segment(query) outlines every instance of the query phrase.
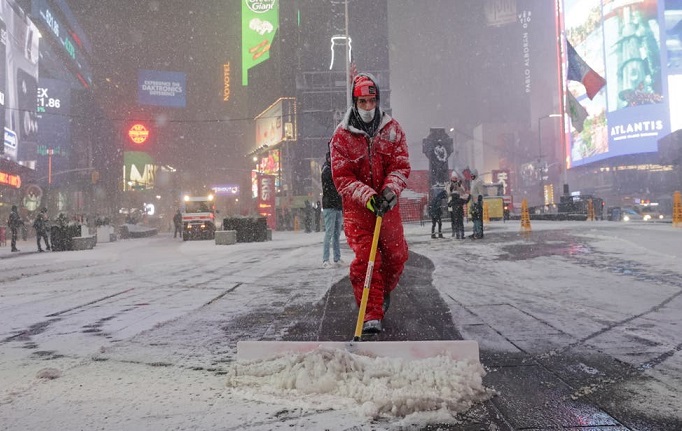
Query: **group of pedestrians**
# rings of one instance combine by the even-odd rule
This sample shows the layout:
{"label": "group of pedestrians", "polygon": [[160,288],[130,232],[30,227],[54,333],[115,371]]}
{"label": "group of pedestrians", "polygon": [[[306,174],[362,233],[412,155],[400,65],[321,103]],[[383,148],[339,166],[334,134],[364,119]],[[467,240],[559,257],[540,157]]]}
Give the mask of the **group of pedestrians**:
{"label": "group of pedestrians", "polygon": [[469,193],[463,188],[462,180],[456,173],[452,174],[450,181],[444,189],[434,190],[431,200],[428,205],[428,214],[432,221],[431,232],[431,239],[443,238],[442,229],[442,203],[446,199],[448,212],[450,216],[452,229],[452,237],[459,239],[465,239],[464,224],[464,208],[468,204],[473,227],[473,232],[470,239],[483,239],[483,196],[486,192],[475,168],[471,172],[471,189]]}
{"label": "group of pedestrians", "polygon": [[[48,251],[51,249],[48,237],[49,221],[47,217],[47,208],[41,208],[32,224],[36,232],[37,247],[39,252]],[[10,212],[7,223],[10,230],[11,240],[11,252],[17,252],[21,251],[16,246],[19,230],[24,227],[24,222],[18,212],[17,206],[13,205]],[[41,240],[44,242],[45,250],[41,247]]]}

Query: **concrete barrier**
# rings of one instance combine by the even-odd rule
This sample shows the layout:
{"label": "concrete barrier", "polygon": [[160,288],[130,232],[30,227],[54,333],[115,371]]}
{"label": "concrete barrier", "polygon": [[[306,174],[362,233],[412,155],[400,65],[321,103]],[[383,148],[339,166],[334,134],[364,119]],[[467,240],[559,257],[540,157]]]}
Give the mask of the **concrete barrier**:
{"label": "concrete barrier", "polygon": [[93,249],[96,244],[97,240],[97,235],[89,235],[91,236],[73,237],[72,240],[72,250],[84,250]]}
{"label": "concrete barrier", "polygon": [[221,231],[215,231],[215,245],[229,245],[237,243],[237,232],[234,230],[225,230]]}

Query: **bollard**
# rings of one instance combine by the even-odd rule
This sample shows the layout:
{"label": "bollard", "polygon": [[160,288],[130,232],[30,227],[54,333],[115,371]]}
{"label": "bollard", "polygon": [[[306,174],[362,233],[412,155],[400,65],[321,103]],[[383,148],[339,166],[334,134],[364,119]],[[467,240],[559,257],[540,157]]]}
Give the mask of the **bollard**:
{"label": "bollard", "polygon": [[530,232],[531,230],[530,218],[528,206],[527,199],[523,199],[521,209],[521,227],[523,232]]}

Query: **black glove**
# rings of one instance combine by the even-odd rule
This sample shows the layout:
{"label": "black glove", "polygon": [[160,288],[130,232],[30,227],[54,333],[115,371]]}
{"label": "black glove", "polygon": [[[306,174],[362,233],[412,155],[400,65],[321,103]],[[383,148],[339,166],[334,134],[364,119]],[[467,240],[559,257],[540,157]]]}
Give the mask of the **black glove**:
{"label": "black glove", "polygon": [[381,217],[386,212],[381,209],[385,206],[383,197],[375,195],[366,202],[366,207],[376,215]]}
{"label": "black glove", "polygon": [[382,205],[383,213],[385,213],[394,208],[398,204],[398,199],[395,193],[389,188],[385,188],[382,192],[383,201]]}

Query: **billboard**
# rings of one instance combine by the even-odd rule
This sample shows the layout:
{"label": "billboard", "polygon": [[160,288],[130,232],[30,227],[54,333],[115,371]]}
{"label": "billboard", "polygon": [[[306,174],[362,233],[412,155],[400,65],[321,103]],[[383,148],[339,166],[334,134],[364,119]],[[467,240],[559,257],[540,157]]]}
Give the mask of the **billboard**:
{"label": "billboard", "polygon": [[665,55],[666,61],[662,68],[667,71],[668,95],[679,95],[676,97],[672,97],[668,100],[669,105],[671,126],[670,131],[676,131],[682,129],[682,97],[678,97],[682,92],[682,0],[666,0],[663,15],[664,13]]}
{"label": "billboard", "polygon": [[672,97],[676,72],[665,59],[670,57],[666,47],[675,35],[665,29],[679,8],[679,0],[630,0],[626,1],[600,0],[564,0],[563,19],[566,40],[572,44],[579,56],[608,83],[591,101],[587,96],[584,88],[579,82],[567,81],[567,88],[586,109],[588,113],[582,133],[574,129],[570,133],[570,158],[572,166],[578,166],[613,157],[633,154],[657,152],[657,140],[671,132],[671,123],[680,117],[680,112],[673,113]]}
{"label": "billboard", "polygon": [[186,106],[186,74],[181,72],[177,72],[146,70],[138,70],[138,104],[143,105],[165,106],[183,108]]}
{"label": "billboard", "polygon": [[92,72],[88,57],[91,52],[91,46],[89,40],[73,15],[70,9],[64,0],[58,0],[51,2],[47,0],[31,0],[31,13],[35,20],[45,26],[47,31],[41,33],[54,41],[59,50],[63,52],[68,60],[68,64],[74,72],[76,77],[85,88],[89,88],[92,84]]}
{"label": "billboard", "polygon": [[0,4],[0,19],[3,23],[0,29],[3,44],[5,49],[4,88],[4,100],[5,156],[16,162],[22,162],[26,167],[34,168],[37,155],[38,131],[36,104],[36,96],[38,92],[38,75],[39,45],[40,33],[35,25],[26,15],[18,13],[19,9],[14,0],[2,0]]}
{"label": "billboard", "polygon": [[296,135],[296,126],[294,113],[295,103],[295,98],[280,98],[255,118],[255,148],[263,148],[272,147],[285,140],[294,139]]}
{"label": "billboard", "polygon": [[275,199],[276,195],[275,176],[263,174],[258,174],[258,214],[267,218],[267,224],[269,228],[274,229],[275,227]]}
{"label": "billboard", "polygon": [[248,86],[248,70],[261,63],[269,58],[269,52],[279,25],[279,9],[278,0],[242,0],[242,86]]}
{"label": "billboard", "polygon": [[63,81],[45,78],[41,78],[39,82],[37,102],[38,135],[37,160],[36,170],[39,177],[47,178],[53,184],[58,183],[61,177],[52,174],[68,170],[70,165],[71,140],[70,121],[71,90],[69,84]]}
{"label": "billboard", "polygon": [[124,191],[131,190],[142,190],[154,188],[158,167],[155,163],[154,159],[147,153],[138,151],[124,151],[124,173],[123,177],[124,181],[123,188]]}

